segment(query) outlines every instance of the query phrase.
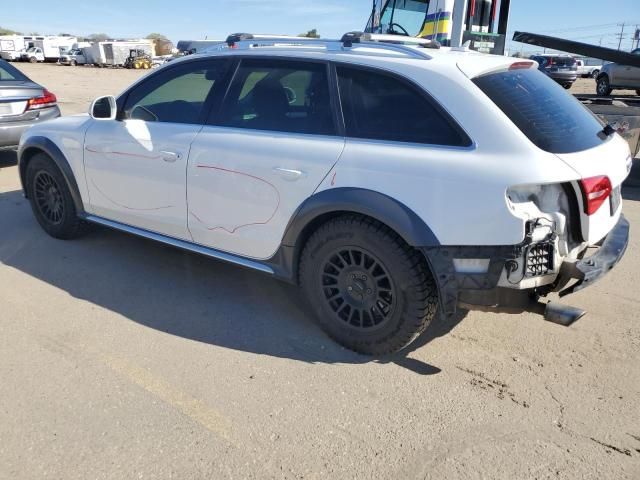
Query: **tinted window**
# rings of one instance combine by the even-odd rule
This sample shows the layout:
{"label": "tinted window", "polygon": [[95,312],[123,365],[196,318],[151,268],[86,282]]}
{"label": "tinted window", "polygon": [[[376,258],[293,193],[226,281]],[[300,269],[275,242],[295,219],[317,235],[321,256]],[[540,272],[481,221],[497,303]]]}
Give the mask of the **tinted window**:
{"label": "tinted window", "polygon": [[23,81],[28,81],[28,78],[21,73],[18,69],[7,63],[3,61],[0,61],[0,81],[12,81],[16,80]]}
{"label": "tinted window", "polygon": [[124,110],[123,117],[127,119],[175,123],[199,123],[205,102],[213,92],[214,85],[221,80],[224,73],[226,64],[224,60],[218,61],[192,62],[172,68],[151,77],[132,91],[127,98]]}
{"label": "tinted window", "polygon": [[321,134],[330,135],[335,133],[328,83],[327,65],[320,63],[254,60],[243,60],[237,71],[220,116],[218,124],[231,127],[311,134]]}
{"label": "tinted window", "polygon": [[602,125],[591,112],[550,78],[536,70],[527,69],[500,72],[484,75],[473,80],[476,85],[492,100],[535,145],[544,150],[554,153],[565,153],[581,151],[594,147],[602,142],[597,134],[603,129]]}
{"label": "tinted window", "polygon": [[456,146],[468,146],[471,142],[447,114],[422,92],[395,77],[366,70],[338,67],[340,95],[345,119],[347,136],[361,138]]}

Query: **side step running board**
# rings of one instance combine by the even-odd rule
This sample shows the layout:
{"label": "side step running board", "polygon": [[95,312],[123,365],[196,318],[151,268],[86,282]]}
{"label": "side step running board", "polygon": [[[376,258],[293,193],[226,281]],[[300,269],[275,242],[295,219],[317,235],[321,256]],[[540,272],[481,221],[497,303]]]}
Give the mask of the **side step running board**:
{"label": "side step running board", "polygon": [[84,216],[83,219],[89,222],[101,225],[145,238],[153,240],[175,247],[216,259],[273,275],[274,271],[272,268],[262,263],[210,248],[189,242],[173,238],[163,235],[110,220],[97,216],[89,214]]}

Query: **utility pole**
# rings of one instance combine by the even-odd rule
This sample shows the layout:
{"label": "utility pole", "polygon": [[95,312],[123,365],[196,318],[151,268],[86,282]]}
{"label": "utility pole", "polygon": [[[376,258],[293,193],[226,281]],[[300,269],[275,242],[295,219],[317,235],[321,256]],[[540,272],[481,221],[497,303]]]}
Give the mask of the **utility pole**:
{"label": "utility pole", "polygon": [[624,34],[625,23],[623,22],[621,25],[621,31],[619,35],[618,33],[619,38],[619,42],[618,49],[619,51],[621,49],[621,45]]}

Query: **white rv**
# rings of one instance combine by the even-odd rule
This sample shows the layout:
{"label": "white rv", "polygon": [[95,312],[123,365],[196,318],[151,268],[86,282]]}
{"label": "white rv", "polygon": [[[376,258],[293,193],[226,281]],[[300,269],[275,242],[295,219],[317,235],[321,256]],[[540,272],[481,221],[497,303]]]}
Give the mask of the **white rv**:
{"label": "white rv", "polygon": [[24,36],[20,35],[5,35],[0,37],[0,58],[9,61],[14,61],[19,60],[21,54],[25,49],[25,43]]}
{"label": "white rv", "polygon": [[24,39],[26,51],[22,53],[20,60],[25,61],[58,61],[61,55],[72,49],[74,45],[78,43],[77,37],[69,36],[25,36]]}

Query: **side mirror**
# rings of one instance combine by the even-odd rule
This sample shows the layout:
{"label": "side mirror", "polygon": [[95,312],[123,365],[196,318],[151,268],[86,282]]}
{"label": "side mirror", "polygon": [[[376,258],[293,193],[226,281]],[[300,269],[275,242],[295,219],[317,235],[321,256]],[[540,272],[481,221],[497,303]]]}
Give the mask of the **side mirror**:
{"label": "side mirror", "polygon": [[103,96],[105,97],[100,97],[93,101],[90,108],[89,113],[93,119],[100,120],[115,120],[117,115],[117,106],[116,102],[115,97],[111,96]]}

